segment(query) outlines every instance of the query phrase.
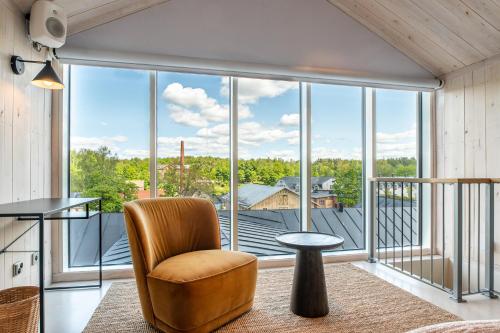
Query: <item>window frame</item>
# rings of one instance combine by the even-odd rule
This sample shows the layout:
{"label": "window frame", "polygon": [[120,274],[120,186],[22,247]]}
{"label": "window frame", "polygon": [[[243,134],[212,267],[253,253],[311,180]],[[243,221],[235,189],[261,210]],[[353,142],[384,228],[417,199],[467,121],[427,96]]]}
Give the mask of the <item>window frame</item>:
{"label": "window frame", "polygon": [[[255,75],[259,78],[273,80],[284,80],[298,82],[300,93],[300,183],[299,187],[301,206],[301,231],[310,230],[312,225],[311,214],[311,195],[310,191],[311,167],[311,83],[358,86],[362,88],[362,199],[364,245],[362,249],[351,251],[328,252],[324,254],[325,262],[334,262],[350,260],[363,260],[368,258],[369,237],[368,233],[369,219],[367,206],[370,198],[367,179],[376,174],[376,88],[355,83],[351,84],[330,82],[321,79],[304,81],[292,77]],[[223,75],[229,77],[230,85],[230,153],[231,175],[230,185],[231,197],[231,250],[238,250],[237,228],[238,224],[237,217],[238,131],[238,90],[237,85],[238,77],[253,77],[247,73],[241,74],[229,72],[227,73],[211,73],[215,75]],[[160,71],[196,74],[208,74],[191,70],[175,70],[150,67],[115,65],[105,63],[104,67],[131,68],[150,72],[149,88],[150,92],[150,125],[149,132],[150,154],[150,182],[151,199],[157,196],[156,168],[157,164],[157,80]],[[62,63],[67,69],[67,87],[57,107],[62,115],[58,118],[64,141],[57,149],[63,158],[63,168],[58,180],[62,185],[63,195],[68,197],[70,182],[70,158],[69,150],[71,111],[69,106],[71,87],[71,67],[80,64]],[[57,280],[70,280],[92,278],[93,267],[70,268],[63,264],[68,258],[68,247],[64,223],[53,223],[53,235],[57,241],[54,261],[59,263],[53,277]],[[422,91],[401,87],[388,86],[387,89],[400,90],[409,90],[418,92],[418,102],[416,107],[417,123],[417,163],[417,175],[421,176],[423,159],[422,148]],[[293,255],[260,257],[261,267],[273,267],[293,264]],[[131,266],[122,267],[110,266],[104,268],[104,277],[130,277],[132,270]],[[429,142],[431,149],[434,145],[433,124],[431,123]],[[431,91],[431,120],[434,111],[433,94]],[[433,152],[429,152],[431,159],[427,163],[432,161]],[[95,64],[83,64],[87,66],[100,66]],[[431,164],[431,176],[435,173]]]}

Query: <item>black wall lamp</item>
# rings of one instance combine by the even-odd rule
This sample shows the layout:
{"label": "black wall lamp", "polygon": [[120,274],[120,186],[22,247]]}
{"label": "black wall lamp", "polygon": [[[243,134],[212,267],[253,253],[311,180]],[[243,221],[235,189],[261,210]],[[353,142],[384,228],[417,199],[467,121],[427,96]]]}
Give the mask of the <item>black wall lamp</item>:
{"label": "black wall lamp", "polygon": [[11,67],[14,73],[20,75],[24,73],[25,67],[24,63],[30,63],[45,64],[41,71],[36,75],[32,81],[32,84],[38,87],[49,89],[59,90],[64,88],[62,81],[52,67],[51,63],[52,62],[48,60],[44,62],[42,61],[34,61],[24,60],[19,56],[11,56]]}

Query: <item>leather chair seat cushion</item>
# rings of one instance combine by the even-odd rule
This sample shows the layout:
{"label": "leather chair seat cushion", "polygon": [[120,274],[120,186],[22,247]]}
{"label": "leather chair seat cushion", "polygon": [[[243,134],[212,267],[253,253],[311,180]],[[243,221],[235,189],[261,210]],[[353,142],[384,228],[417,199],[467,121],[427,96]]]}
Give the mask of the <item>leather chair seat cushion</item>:
{"label": "leather chair seat cushion", "polygon": [[235,309],[252,301],[255,290],[257,270],[257,261],[255,256],[240,252],[216,250],[205,250],[185,253],[168,258],[156,266],[147,276],[149,293],[152,301],[155,317],[177,330],[192,330],[218,318]]}

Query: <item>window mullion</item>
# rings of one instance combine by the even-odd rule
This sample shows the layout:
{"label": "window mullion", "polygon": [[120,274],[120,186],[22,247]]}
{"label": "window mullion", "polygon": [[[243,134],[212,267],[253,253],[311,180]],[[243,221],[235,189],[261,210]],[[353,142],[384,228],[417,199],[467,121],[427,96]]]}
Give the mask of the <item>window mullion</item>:
{"label": "window mullion", "polygon": [[234,251],[238,251],[238,181],[239,183],[238,174],[238,78],[234,77],[230,77],[230,175],[230,207],[231,211],[230,228],[230,249]]}
{"label": "window mullion", "polygon": [[[365,181],[364,188],[365,195],[364,196],[365,200],[363,204],[364,220],[365,224],[365,243],[371,257],[373,257],[375,253],[375,237],[376,231],[371,222],[374,206],[375,208],[376,194],[371,182],[367,181],[370,178],[376,176],[376,119],[376,90],[373,88],[364,88],[363,109],[363,120],[364,124],[363,129],[365,138],[364,143],[365,148],[363,151],[364,177]],[[373,258],[369,258],[371,261]]]}
{"label": "window mullion", "polygon": [[312,231],[311,198],[311,117],[311,84],[306,82],[301,82],[300,85],[300,147],[300,178],[301,222],[301,231]]}
{"label": "window mullion", "polygon": [[150,71],[149,79],[149,94],[150,98],[149,102],[150,114],[150,141],[149,158],[150,156],[149,166],[150,176],[149,174],[150,184],[150,198],[156,198],[157,194],[157,71]]}

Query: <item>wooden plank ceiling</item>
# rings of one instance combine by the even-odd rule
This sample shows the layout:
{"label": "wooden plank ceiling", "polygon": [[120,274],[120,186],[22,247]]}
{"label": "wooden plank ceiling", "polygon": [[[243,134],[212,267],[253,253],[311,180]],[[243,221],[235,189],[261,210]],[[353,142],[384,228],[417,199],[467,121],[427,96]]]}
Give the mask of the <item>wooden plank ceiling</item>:
{"label": "wooden plank ceiling", "polygon": [[[471,64],[476,63],[500,53],[500,0],[326,0],[356,20],[436,76],[440,76]],[[53,0],[66,9],[68,16],[68,35],[74,34],[137,12],[169,0]],[[14,0],[15,4],[24,12],[28,12],[34,0]]]}
{"label": "wooden plank ceiling", "polygon": [[[68,18],[68,35],[74,34],[100,25],[140,11],[155,5],[165,2],[169,0],[78,0],[55,0],[53,1],[65,8]],[[24,13],[28,13],[34,0],[14,0],[14,2]]]}
{"label": "wooden plank ceiling", "polygon": [[500,53],[500,0],[327,0],[332,4],[359,22],[419,64],[437,76],[445,74],[496,55]]}

